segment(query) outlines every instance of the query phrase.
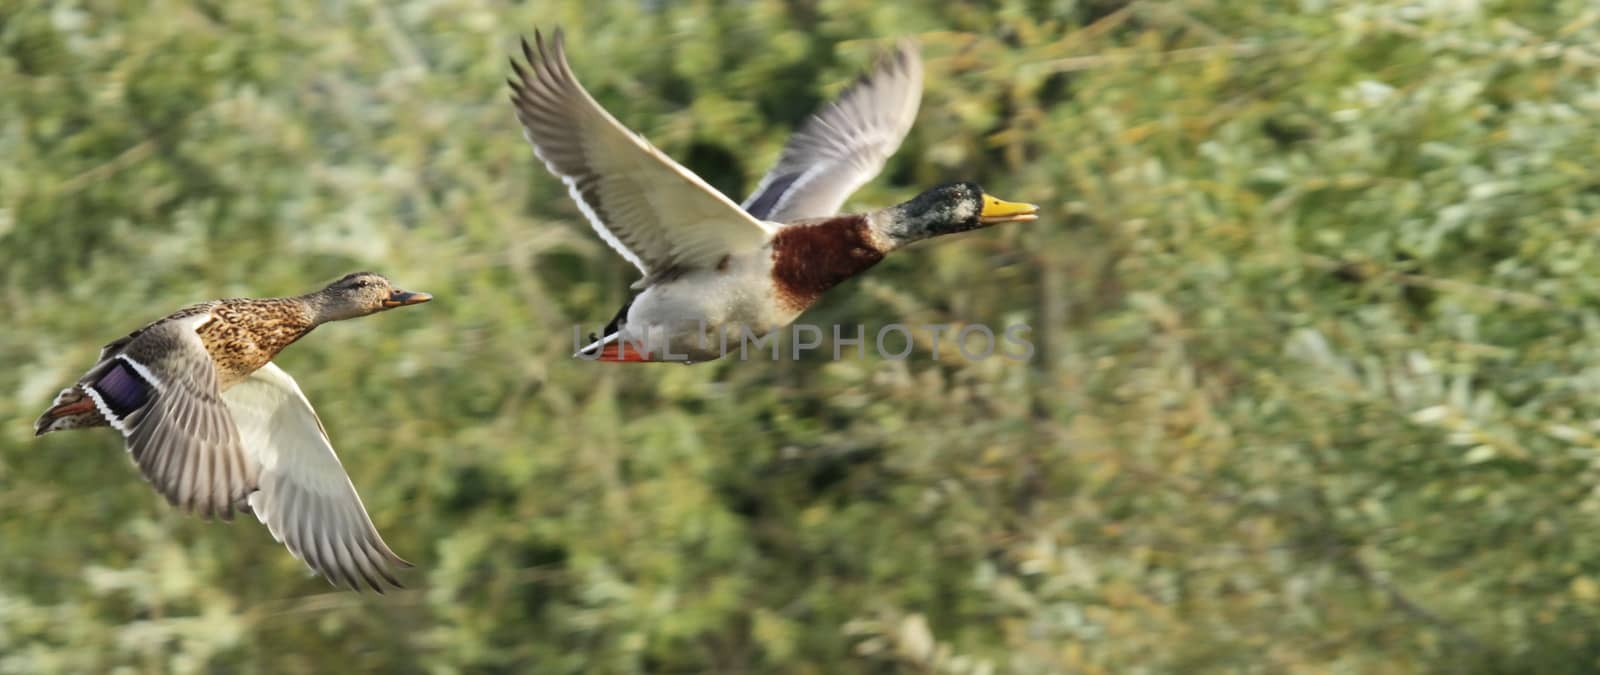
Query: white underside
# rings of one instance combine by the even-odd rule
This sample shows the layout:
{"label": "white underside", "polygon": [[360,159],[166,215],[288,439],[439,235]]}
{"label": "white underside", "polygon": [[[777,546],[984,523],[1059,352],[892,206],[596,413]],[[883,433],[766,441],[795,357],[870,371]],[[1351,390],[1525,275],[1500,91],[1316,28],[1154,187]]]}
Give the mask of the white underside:
{"label": "white underside", "polygon": [[376,570],[384,567],[393,556],[376,530],[316,414],[293,378],[276,365],[270,362],[222,395],[235,421],[246,452],[260,467],[259,489],[248,496],[248,505],[276,540],[286,545],[294,556],[311,565],[337,584],[334,568],[377,578]]}
{"label": "white underside", "polygon": [[[795,320],[800,313],[779,307],[771,274],[770,248],[764,247],[756,251],[732,257],[724,270],[697,270],[670,281],[653,285],[639,294],[631,306],[617,338],[645,348],[653,360],[676,361],[706,361],[736,351],[742,335],[762,336]],[[725,351],[722,344],[733,345]]]}

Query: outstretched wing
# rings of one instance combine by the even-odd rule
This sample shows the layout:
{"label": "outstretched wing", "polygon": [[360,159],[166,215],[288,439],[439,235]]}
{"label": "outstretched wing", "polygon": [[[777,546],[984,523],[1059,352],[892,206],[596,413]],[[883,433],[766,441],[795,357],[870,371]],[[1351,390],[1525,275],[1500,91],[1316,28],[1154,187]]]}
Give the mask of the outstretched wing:
{"label": "outstretched wing", "polygon": [[412,566],[387,547],[368,515],[354,487],[338,459],[320,421],[293,378],[271,362],[222,394],[237,424],[247,452],[261,467],[259,489],[248,497],[250,507],[276,540],[284,543],[290,552],[332,583],[359,590],[362,582],[381,593],[387,585],[402,587],[390,568]]}
{"label": "outstretched wing", "polygon": [[110,345],[106,352],[115,352],[80,381],[81,386],[104,418],[124,435],[128,452],[146,479],[173,504],[188,512],[231,519],[234,507],[256,486],[256,465],[246,457],[239,435],[220,393],[216,370],[195,328],[211,319],[208,311],[154,324],[135,334],[122,345]]}
{"label": "outstretched wing", "polygon": [[649,278],[667,274],[676,269],[711,268],[727,254],[751,250],[765,244],[771,229],[624,126],[599,105],[579,83],[564,55],[562,32],[558,29],[548,43],[536,32],[535,46],[522,43],[527,66],[511,61],[517,76],[510,81],[516,114],[536,154],[553,174],[560,178],[601,237]]}
{"label": "outstretched wing", "polygon": [[897,150],[916,118],[923,87],[923,69],[915,44],[902,41],[893,52],[878,61],[875,67],[842,93],[838,99],[810,117],[789,140],[776,163],[742,206],[755,217],[777,223],[837,215],[848,196],[881,171],[886,160]]}

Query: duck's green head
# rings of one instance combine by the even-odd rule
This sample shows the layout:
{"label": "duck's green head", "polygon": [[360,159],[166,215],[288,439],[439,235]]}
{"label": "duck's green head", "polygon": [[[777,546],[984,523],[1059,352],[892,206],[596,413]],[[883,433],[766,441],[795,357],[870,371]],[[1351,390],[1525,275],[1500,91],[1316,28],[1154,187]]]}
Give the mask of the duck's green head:
{"label": "duck's green head", "polygon": [[1024,222],[1037,220],[1038,207],[1032,204],[1008,202],[985,193],[978,184],[971,182],[958,182],[935,187],[904,203],[886,210],[878,225],[883,233],[900,245],[932,237],[957,233],[1008,222]]}
{"label": "duck's green head", "polygon": [[373,272],[356,272],[344,276],[309,297],[321,321],[341,320],[363,316],[398,307],[426,302],[433,298],[427,293],[405,291],[394,287],[387,278]]}

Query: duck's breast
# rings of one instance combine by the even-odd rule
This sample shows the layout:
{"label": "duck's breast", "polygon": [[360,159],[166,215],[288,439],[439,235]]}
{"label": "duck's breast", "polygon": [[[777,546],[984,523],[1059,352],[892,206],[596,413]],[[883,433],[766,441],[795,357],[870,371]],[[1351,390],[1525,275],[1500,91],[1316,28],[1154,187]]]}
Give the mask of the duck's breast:
{"label": "duck's breast", "polygon": [[796,316],[818,300],[823,293],[840,283],[865,271],[883,259],[886,251],[873,232],[866,215],[848,215],[787,225],[774,236],[768,247],[771,262],[770,273],[775,302]]}
{"label": "duck's breast", "polygon": [[220,302],[211,308],[211,319],[198,327],[197,331],[216,365],[221,388],[225,390],[268,363],[283,349],[310,331],[313,325],[304,309],[288,299],[240,299]]}
{"label": "duck's breast", "polygon": [[632,326],[703,322],[710,328],[745,325],[753,331],[787,325],[800,313],[776,301],[776,291],[771,273],[770,254],[763,250],[731,257],[716,268],[689,272],[669,282],[652,286],[640,294],[630,309],[627,323]]}

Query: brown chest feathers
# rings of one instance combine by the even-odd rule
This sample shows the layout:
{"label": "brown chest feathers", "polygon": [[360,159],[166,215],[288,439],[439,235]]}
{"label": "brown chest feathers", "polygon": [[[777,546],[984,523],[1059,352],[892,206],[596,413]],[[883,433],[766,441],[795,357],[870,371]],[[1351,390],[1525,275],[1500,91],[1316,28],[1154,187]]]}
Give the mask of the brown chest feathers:
{"label": "brown chest feathers", "polygon": [[851,215],[786,226],[775,235],[772,242],[773,276],[779,302],[794,311],[801,311],[815,302],[823,292],[871,267],[883,259],[885,253],[875,245],[865,215]]}
{"label": "brown chest feathers", "polygon": [[225,388],[243,379],[272,360],[280,351],[310,331],[315,325],[302,306],[292,300],[275,298],[271,299],[233,299],[220,301],[211,308],[212,319],[199,327],[197,331],[218,368],[220,383]]}

